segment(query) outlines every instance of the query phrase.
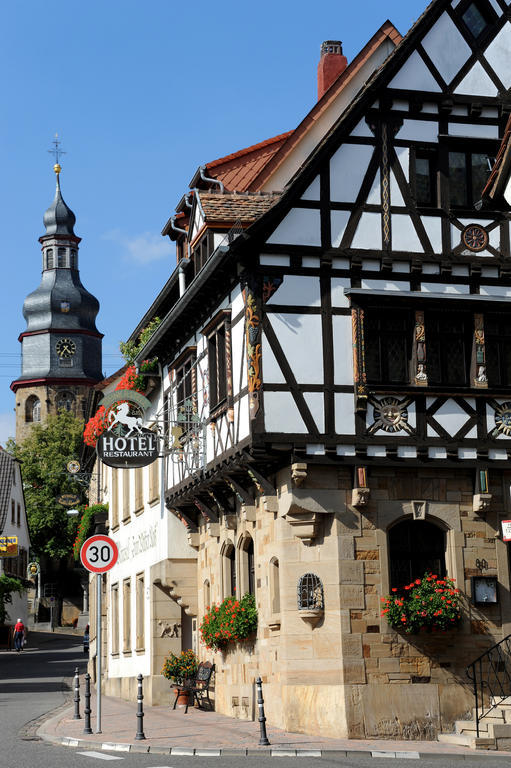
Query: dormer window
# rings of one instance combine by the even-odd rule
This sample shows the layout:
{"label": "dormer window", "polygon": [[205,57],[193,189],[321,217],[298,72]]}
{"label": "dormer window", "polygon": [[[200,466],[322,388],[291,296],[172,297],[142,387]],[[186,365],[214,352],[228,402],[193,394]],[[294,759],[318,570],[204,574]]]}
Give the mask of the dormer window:
{"label": "dormer window", "polygon": [[489,4],[484,0],[469,0],[469,3],[464,3],[460,11],[462,19],[466,27],[473,37],[477,40],[483,35],[495,19],[495,14]]}
{"label": "dormer window", "polygon": [[214,236],[212,232],[207,232],[196,245],[193,250],[194,271],[195,275],[198,274],[214,251]]}

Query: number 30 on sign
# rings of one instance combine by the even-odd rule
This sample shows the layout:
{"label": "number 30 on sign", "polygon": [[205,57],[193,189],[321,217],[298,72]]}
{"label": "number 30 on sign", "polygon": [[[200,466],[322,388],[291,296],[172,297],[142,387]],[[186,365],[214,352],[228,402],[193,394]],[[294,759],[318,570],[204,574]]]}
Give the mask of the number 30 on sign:
{"label": "number 30 on sign", "polygon": [[88,571],[96,573],[103,573],[111,569],[117,561],[118,557],[118,549],[114,540],[105,535],[97,534],[87,539],[82,546],[80,552],[80,558],[83,565]]}

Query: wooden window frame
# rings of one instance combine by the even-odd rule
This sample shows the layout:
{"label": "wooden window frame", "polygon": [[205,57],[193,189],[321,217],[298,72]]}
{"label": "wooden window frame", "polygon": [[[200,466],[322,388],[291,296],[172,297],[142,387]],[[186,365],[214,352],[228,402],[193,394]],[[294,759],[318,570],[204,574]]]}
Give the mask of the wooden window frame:
{"label": "wooden window frame", "polygon": [[122,603],[123,611],[123,655],[130,655],[132,651],[131,644],[131,577],[123,579],[122,583],[123,589],[123,599]]}
{"label": "wooden window frame", "polygon": [[[458,16],[464,28],[469,34],[472,40],[479,45],[484,43],[491,33],[493,24],[499,19],[490,3],[486,0],[462,0],[455,9]],[[475,5],[486,22],[486,27],[476,36],[468,24],[463,17],[467,10],[473,4]]]}
{"label": "wooden window frame", "polygon": [[[480,194],[475,194],[473,186],[472,167],[472,156],[477,154],[486,155],[489,160],[496,157],[498,149],[498,140],[484,139],[474,139],[468,140],[461,137],[444,137],[445,141],[445,172],[447,183],[447,206],[454,211],[471,211],[470,215],[474,217],[474,206],[480,199]],[[452,189],[451,180],[451,173],[450,154],[453,153],[465,154],[465,172],[466,198],[464,204],[453,203],[451,193]],[[491,172],[490,166],[488,169],[488,177]]]}
{"label": "wooden window frame", "polygon": [[[111,652],[112,656],[119,656],[119,583],[117,582],[111,585]],[[95,609],[92,614],[95,618]],[[92,590],[95,596],[96,590]]]}
{"label": "wooden window frame", "polygon": [[[375,337],[370,345],[370,332],[368,328],[372,316],[379,320],[387,315],[382,315],[378,307],[366,307],[364,311],[364,339],[367,382],[371,384],[395,385],[402,386],[410,383],[410,367],[412,356],[412,337],[414,325],[413,310],[409,307],[395,307],[389,308],[389,312],[401,314],[406,322],[404,335],[399,331],[382,330],[380,326],[375,332]],[[391,337],[403,338],[406,360],[405,371],[402,379],[391,378],[389,361],[384,348]],[[378,378],[371,377],[371,368],[373,364],[378,366],[379,374]],[[370,355],[375,355],[378,363],[373,363],[370,359]],[[378,348],[373,352],[376,343]]]}
{"label": "wooden window frame", "polygon": [[142,466],[134,469],[134,513],[138,516],[144,512],[144,475]]}
{"label": "wooden window frame", "polygon": [[[417,207],[429,209],[439,207],[439,194],[438,181],[439,161],[438,150],[430,148],[426,148],[419,146],[411,147],[410,156],[410,166],[409,170],[410,184]],[[430,200],[426,202],[418,200],[417,185],[417,160],[426,159],[429,163],[430,196]]]}
{"label": "wooden window frame", "polygon": [[145,573],[142,572],[135,575],[136,587],[136,638],[135,649],[137,652],[141,652],[145,650]]}
{"label": "wooden window frame", "polygon": [[232,406],[232,394],[233,390],[232,377],[231,336],[231,310],[221,310],[202,331],[207,340],[208,367],[209,377],[209,398],[210,418],[214,419]]}

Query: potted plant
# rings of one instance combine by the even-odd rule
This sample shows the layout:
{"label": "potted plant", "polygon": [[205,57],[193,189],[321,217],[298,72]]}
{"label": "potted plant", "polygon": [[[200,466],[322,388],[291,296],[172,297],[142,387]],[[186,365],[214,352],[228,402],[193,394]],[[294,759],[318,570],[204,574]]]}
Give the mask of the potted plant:
{"label": "potted plant", "polygon": [[423,577],[417,579],[401,588],[394,587],[390,596],[381,598],[382,604],[381,616],[395,629],[399,629],[408,634],[418,634],[422,629],[430,632],[445,631],[457,627],[461,619],[460,590],[455,587],[454,580],[446,577],[440,578],[435,574],[425,573]]}
{"label": "potted plant", "polygon": [[177,701],[177,706],[186,706],[189,696],[187,688],[195,677],[198,666],[198,660],[196,655],[193,650],[189,649],[184,651],[179,655],[171,653],[165,658],[162,670],[162,675],[174,685],[174,693],[178,696]]}

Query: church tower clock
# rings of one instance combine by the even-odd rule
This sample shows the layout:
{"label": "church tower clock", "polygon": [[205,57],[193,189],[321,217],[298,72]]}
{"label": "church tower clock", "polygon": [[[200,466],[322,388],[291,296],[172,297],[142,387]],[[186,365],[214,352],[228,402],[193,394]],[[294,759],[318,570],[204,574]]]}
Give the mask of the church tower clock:
{"label": "church tower clock", "polygon": [[22,345],[22,369],[20,377],[10,384],[16,396],[16,441],[21,442],[28,434],[33,424],[45,421],[47,416],[64,409],[82,418],[90,387],[102,379],[102,334],[98,332],[95,322],[99,309],[99,301],[81,284],[78,266],[78,247],[81,239],[74,234],[75,215],[63,200],[60,187],[61,166],[57,162],[54,167],[56,175],[56,192],[53,202],[44,214],[45,233],[39,238],[42,248],[42,278],[39,287],[25,298],[23,313],[27,326],[18,339]]}

